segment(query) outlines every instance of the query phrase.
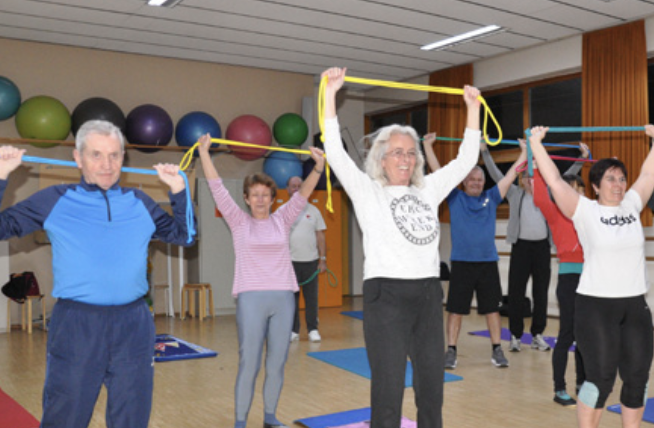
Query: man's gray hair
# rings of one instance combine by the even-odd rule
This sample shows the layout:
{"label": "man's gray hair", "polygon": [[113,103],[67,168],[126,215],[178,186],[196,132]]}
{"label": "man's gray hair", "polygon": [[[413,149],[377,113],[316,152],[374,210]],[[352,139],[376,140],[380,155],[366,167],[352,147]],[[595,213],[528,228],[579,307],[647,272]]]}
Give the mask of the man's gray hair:
{"label": "man's gray hair", "polygon": [[78,130],[76,134],[75,145],[77,151],[81,153],[85,147],[88,136],[92,134],[113,137],[119,141],[121,149],[124,153],[125,139],[120,129],[112,123],[104,120],[92,120],[84,123]]}
{"label": "man's gray hair", "polygon": [[471,170],[469,174],[476,170],[480,171],[482,174],[485,180],[485,172],[481,166],[479,165],[475,165]]}
{"label": "man's gray hair", "polygon": [[388,185],[388,180],[382,166],[382,158],[386,154],[389,139],[395,135],[407,135],[414,141],[416,154],[416,164],[409,184],[418,187],[422,187],[424,175],[423,171],[424,163],[424,158],[420,148],[418,133],[411,126],[407,126],[394,124],[384,127],[367,137],[374,140],[365,161],[365,171],[372,179],[383,185]]}

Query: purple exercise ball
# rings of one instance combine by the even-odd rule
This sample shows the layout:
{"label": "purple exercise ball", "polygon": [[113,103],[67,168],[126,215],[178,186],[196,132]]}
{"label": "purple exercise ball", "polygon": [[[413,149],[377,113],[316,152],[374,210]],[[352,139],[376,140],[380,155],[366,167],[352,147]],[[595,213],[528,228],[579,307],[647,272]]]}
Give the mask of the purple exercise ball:
{"label": "purple exercise ball", "polygon": [[[125,136],[130,144],[139,145],[160,146],[164,146],[168,145],[172,138],[174,127],[173,121],[167,112],[161,107],[151,104],[145,104],[135,108],[127,115]],[[144,149],[138,149],[145,152],[153,152],[158,149]]]}

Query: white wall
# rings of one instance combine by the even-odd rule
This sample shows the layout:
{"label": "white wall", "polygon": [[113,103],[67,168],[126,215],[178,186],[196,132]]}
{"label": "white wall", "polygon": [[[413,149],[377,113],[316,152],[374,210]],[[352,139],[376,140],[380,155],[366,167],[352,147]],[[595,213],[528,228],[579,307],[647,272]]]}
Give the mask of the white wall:
{"label": "white wall", "polygon": [[[409,105],[427,102],[428,92],[409,90],[400,90],[391,88],[366,86],[362,88],[365,90],[365,110],[366,114],[373,112],[377,112],[396,109],[401,105]],[[429,75],[424,75],[402,82],[405,83],[423,85],[429,85]]]}
{"label": "white wall", "polygon": [[534,48],[516,51],[474,63],[474,85],[483,90],[495,89],[499,87],[512,86],[528,81],[580,71],[582,58],[582,36],[576,36],[539,46]]}
{"label": "white wall", "polygon": [[[199,262],[199,282],[204,283],[210,283],[212,287],[214,302],[210,302],[214,305],[216,315],[234,314],[236,306],[235,301],[231,294],[234,276],[235,258],[233,247],[233,242],[230,230],[225,221],[215,215],[215,204],[208,185],[206,179],[198,179],[198,198]],[[242,196],[243,179],[224,179],[223,183],[230,193],[235,202],[242,208],[246,209]]]}
{"label": "white wall", "polygon": [[651,55],[654,51],[654,17],[651,17],[645,20],[645,26],[646,38],[647,52]]}

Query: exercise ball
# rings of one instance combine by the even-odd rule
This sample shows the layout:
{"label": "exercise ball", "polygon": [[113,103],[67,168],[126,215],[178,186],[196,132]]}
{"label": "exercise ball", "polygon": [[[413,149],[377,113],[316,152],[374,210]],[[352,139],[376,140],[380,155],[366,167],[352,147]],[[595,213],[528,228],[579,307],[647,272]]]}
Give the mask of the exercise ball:
{"label": "exercise ball", "polygon": [[308,134],[308,127],[306,122],[300,115],[293,113],[287,113],[280,116],[275,122],[273,126],[273,134],[276,141],[282,146],[301,146],[307,138]]}
{"label": "exercise ball", "polygon": [[[164,146],[168,145],[172,137],[174,125],[172,119],[164,109],[158,106],[151,104],[144,104],[135,108],[127,115],[126,122],[126,130],[125,135],[129,143],[135,145]],[[139,150],[145,152],[156,152],[158,149],[135,147]]]}
{"label": "exercise ball", "polygon": [[[35,96],[23,102],[16,113],[15,118],[15,123],[17,131],[22,138],[30,139],[53,140],[62,140],[66,139],[70,132],[71,126],[71,117],[67,108],[58,99],[48,96]],[[52,147],[58,144],[37,143],[33,143],[34,146],[43,148]]]}
{"label": "exercise ball", "polygon": [[[191,147],[199,140],[202,135],[209,133],[212,138],[221,138],[222,134],[221,127],[214,117],[207,113],[199,111],[195,111],[186,114],[178,121],[175,130],[175,138],[179,146],[187,147]],[[214,148],[220,145],[214,142],[210,147]]]}
{"label": "exercise ball", "polygon": [[6,120],[15,115],[21,104],[21,95],[19,89],[12,81],[0,75],[0,121]]}
{"label": "exercise ball", "polygon": [[278,188],[282,189],[286,188],[288,180],[294,176],[302,177],[302,163],[298,157],[293,153],[276,151],[272,153],[265,159],[263,168],[264,172],[270,176],[275,182]]}
{"label": "exercise ball", "polygon": [[[252,115],[243,115],[236,118],[229,124],[225,134],[227,140],[248,143],[263,146],[270,146],[272,142],[272,134],[268,125],[259,117]],[[240,159],[245,160],[254,160],[260,158],[266,153],[266,149],[231,146],[230,147],[234,155]]]}
{"label": "exercise ball", "polygon": [[[305,179],[311,173],[315,166],[315,162],[311,157],[303,162],[302,169],[302,178]],[[315,188],[317,190],[327,190],[327,180],[326,173],[323,169],[323,171]],[[335,180],[334,171],[330,169],[330,182],[333,187]]]}
{"label": "exercise ball", "polygon": [[120,107],[112,101],[105,98],[97,97],[93,97],[80,102],[74,110],[71,117],[72,121],[72,132],[75,136],[78,129],[86,122],[92,120],[102,120],[110,122],[120,129],[123,134],[126,132],[126,119],[124,114]]}

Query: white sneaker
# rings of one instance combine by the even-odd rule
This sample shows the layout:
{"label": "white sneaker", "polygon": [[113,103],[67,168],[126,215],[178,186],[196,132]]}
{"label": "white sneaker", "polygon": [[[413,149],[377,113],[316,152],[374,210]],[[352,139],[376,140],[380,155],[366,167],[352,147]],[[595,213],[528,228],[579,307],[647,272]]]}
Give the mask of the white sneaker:
{"label": "white sneaker", "polygon": [[321,337],[318,331],[319,330],[311,330],[308,335],[310,341],[313,342],[319,342],[321,341]]}
{"label": "white sneaker", "polygon": [[510,352],[520,352],[521,350],[521,340],[512,335],[511,338],[509,349]]}
{"label": "white sneaker", "polygon": [[532,349],[536,349],[540,351],[548,351],[551,349],[548,343],[546,342],[541,334],[538,334],[533,337],[531,347]]}
{"label": "white sneaker", "polygon": [[290,342],[299,341],[299,334],[291,331]]}

